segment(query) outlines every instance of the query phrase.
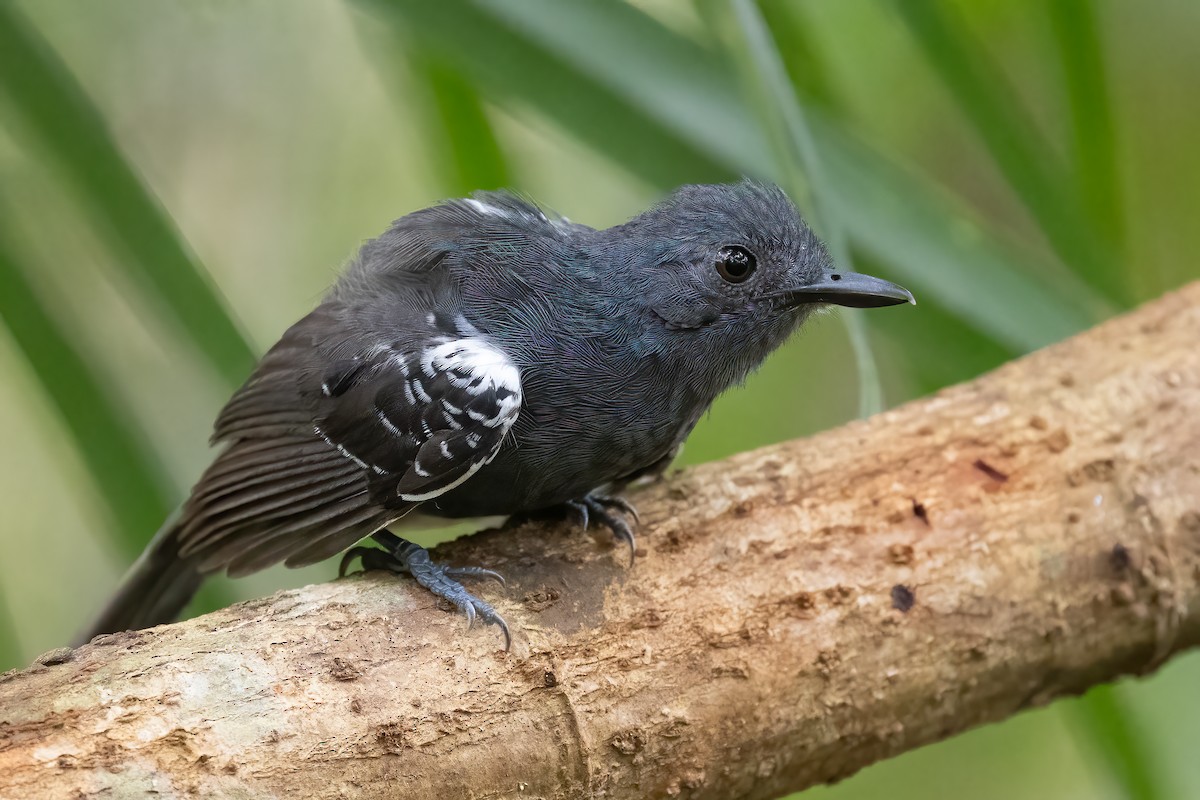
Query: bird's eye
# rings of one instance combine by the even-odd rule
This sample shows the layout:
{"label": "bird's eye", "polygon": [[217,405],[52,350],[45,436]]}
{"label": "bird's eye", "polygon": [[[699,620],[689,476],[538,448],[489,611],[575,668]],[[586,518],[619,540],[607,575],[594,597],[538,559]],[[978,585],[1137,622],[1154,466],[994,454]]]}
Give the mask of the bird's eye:
{"label": "bird's eye", "polygon": [[719,274],[725,281],[735,284],[744,282],[752,275],[756,267],[756,260],[754,255],[744,247],[736,245],[722,247],[716,261],[716,268]]}

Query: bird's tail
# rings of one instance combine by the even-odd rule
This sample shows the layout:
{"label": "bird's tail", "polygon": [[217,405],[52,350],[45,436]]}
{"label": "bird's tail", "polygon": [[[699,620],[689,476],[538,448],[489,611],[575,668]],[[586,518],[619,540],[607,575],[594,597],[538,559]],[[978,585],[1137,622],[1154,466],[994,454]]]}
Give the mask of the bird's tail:
{"label": "bird's tail", "polygon": [[75,646],[85,643],[100,634],[145,628],[174,621],[198,590],[204,578],[196,566],[195,561],[179,555],[178,531],[179,527],[175,519],[171,519],[163,526],[124,577],[117,591],[89,626],[76,637]]}

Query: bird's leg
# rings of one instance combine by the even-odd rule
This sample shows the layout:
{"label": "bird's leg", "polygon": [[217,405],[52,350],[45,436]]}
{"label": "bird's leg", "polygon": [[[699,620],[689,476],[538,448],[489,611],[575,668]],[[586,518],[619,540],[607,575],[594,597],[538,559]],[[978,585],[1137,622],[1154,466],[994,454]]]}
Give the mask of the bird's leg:
{"label": "bird's leg", "polygon": [[343,575],[354,558],[360,558],[364,571],[380,569],[396,573],[408,573],[437,597],[447,600],[467,616],[469,628],[478,618],[486,624],[496,624],[504,634],[506,652],[511,646],[511,637],[508,625],[492,606],[470,594],[456,578],[469,577],[481,577],[493,579],[506,586],[503,576],[492,570],[475,566],[446,566],[431,561],[428,550],[384,530],[374,533],[372,538],[385,549],[360,546],[352,548],[345,553],[339,568],[339,575]]}
{"label": "bird's leg", "polygon": [[630,564],[632,565],[636,552],[636,540],[633,528],[626,519],[626,515],[633,518],[635,523],[639,523],[640,519],[635,507],[622,497],[592,493],[579,500],[569,501],[566,505],[577,513],[585,531],[592,519],[603,523],[613,534],[615,538],[628,545],[630,552]]}

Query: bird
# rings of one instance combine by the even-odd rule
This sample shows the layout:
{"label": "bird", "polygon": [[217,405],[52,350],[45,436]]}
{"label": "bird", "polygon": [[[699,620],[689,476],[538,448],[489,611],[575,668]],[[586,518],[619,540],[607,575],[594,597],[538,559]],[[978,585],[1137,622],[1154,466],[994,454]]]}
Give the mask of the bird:
{"label": "bird", "polygon": [[643,213],[605,230],[574,223],[514,193],[488,190],[409,213],[362,247],[318,305],[283,334],[217,416],[211,441],[221,449],[176,514],[163,525],[79,642],[104,634],[173,622],[210,573],[244,576],[280,562],[300,568],[344,553],[342,568],[358,557],[363,567],[406,574],[475,621],[498,626],[510,647],[510,627],[492,605],[466,590],[463,579],[504,579],[488,567],[443,565],[401,534],[431,520],[507,516],[558,509],[601,523],[633,550],[636,509],[620,494],[632,481],[661,474],[718,395],[742,381],[818,309],[830,305],[867,308],[916,302],[909,291],[889,281],[840,269],[786,194],[775,185],[745,180],[731,184],[682,186]]}

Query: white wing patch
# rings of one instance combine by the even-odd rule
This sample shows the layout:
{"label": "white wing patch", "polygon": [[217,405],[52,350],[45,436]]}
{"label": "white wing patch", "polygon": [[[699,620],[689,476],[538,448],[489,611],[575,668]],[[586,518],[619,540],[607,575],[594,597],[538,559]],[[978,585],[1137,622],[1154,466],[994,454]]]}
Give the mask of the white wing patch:
{"label": "white wing patch", "polygon": [[[440,404],[446,430],[454,435],[439,438],[436,452],[422,449],[412,464],[412,469],[419,477],[435,474],[443,464],[468,462],[469,468],[448,483],[426,491],[399,494],[400,499],[412,502],[425,501],[456,488],[494,458],[504,437],[516,419],[522,403],[520,373],[507,355],[478,335],[433,344],[420,357],[420,373],[430,383],[443,381],[453,387],[456,403],[441,397]],[[414,376],[409,379],[418,396],[426,399],[420,380]]]}
{"label": "white wing patch", "polygon": [[395,501],[423,502],[452,490],[494,459],[521,410],[522,398],[520,371],[507,355],[462,319],[454,321],[458,336],[445,336],[447,325],[425,341],[424,349],[410,350],[386,346],[372,348],[364,358],[334,367],[322,383],[322,395],[329,401],[328,412],[318,418],[314,431],[345,457],[374,474],[368,485],[373,497],[386,507]]}
{"label": "white wing patch", "polygon": [[502,220],[514,224],[547,224],[551,226],[554,233],[570,233],[571,224],[564,218],[551,219],[540,209],[533,205],[511,197],[501,198],[499,206],[473,197],[459,201],[481,216]]}
{"label": "white wing patch", "polygon": [[479,213],[486,216],[507,217],[507,213],[493,206],[484,203],[475,199],[466,199],[464,202]]}
{"label": "white wing patch", "polygon": [[[440,374],[445,374],[452,385],[473,397],[480,397],[490,391],[497,393],[495,407],[485,412],[468,409],[468,417],[488,427],[508,427],[515,418],[522,402],[519,372],[505,354],[480,338],[467,338],[443,343],[431,348],[424,353],[421,359],[422,372],[431,379]],[[443,406],[449,415],[458,417],[463,411],[443,400]]]}

